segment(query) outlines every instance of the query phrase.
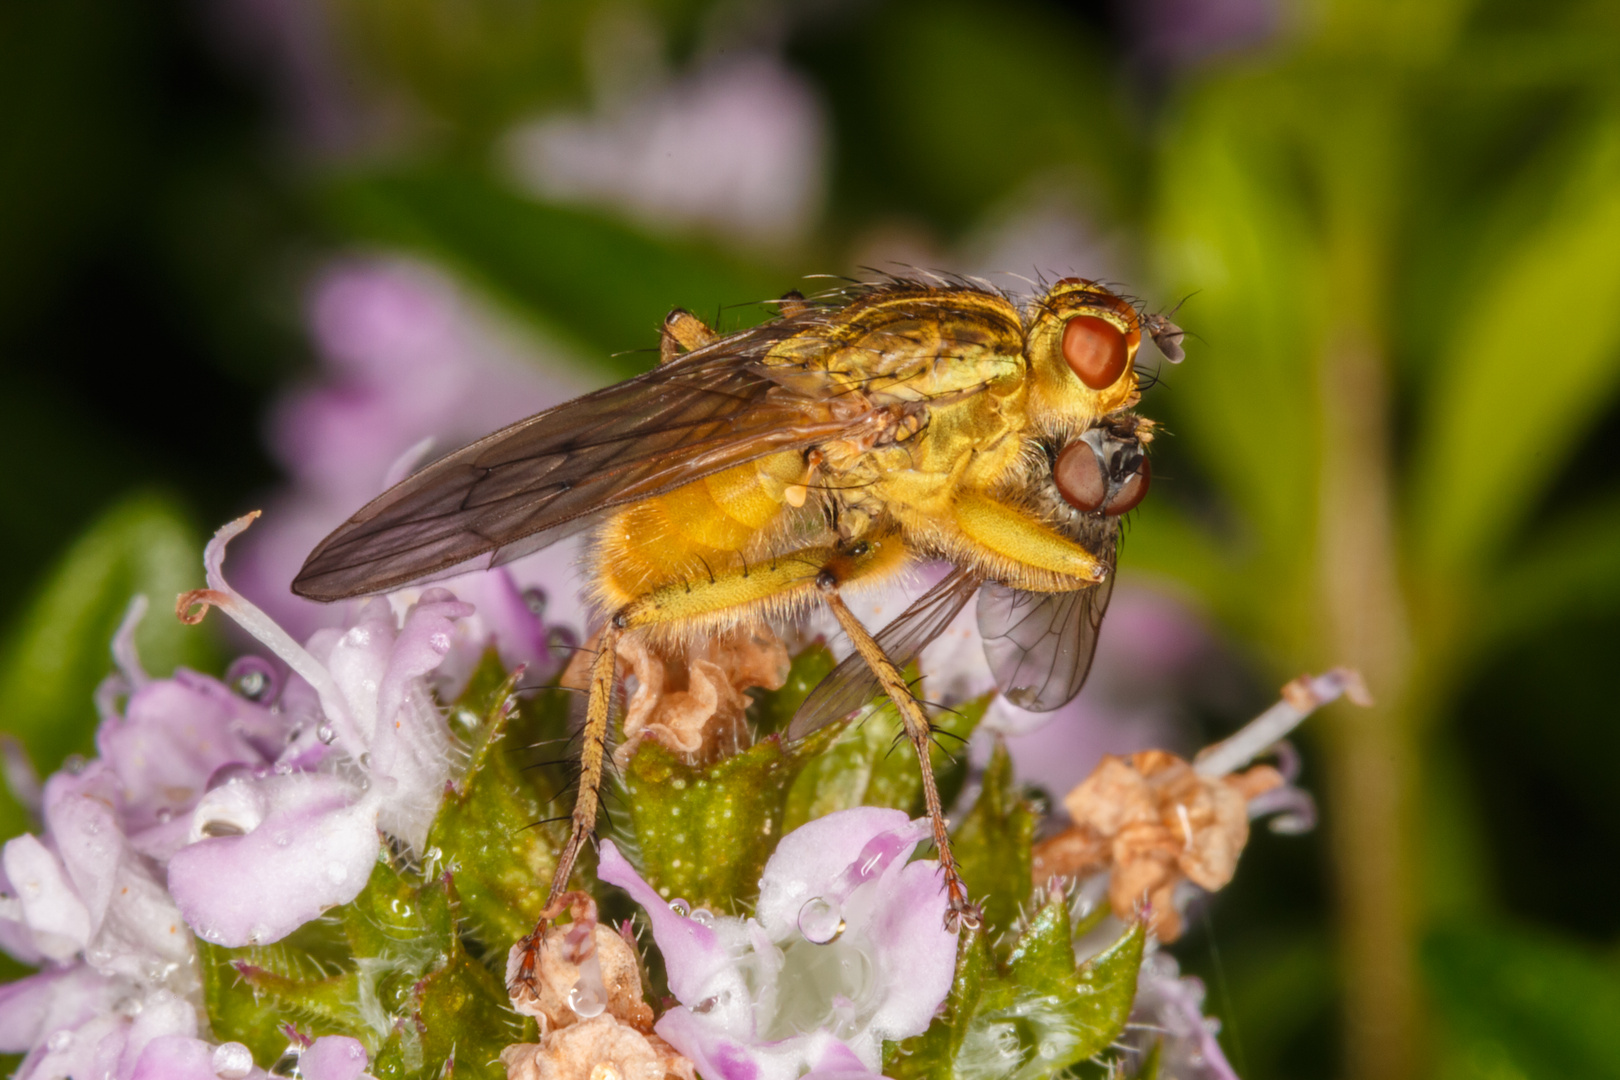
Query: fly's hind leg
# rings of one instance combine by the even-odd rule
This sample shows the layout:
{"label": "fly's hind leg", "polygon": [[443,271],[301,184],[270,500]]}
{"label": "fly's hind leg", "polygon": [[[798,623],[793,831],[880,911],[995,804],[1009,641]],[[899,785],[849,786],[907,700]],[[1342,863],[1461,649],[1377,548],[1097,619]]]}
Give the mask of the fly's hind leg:
{"label": "fly's hind leg", "polygon": [[582,738],[581,760],[577,794],[570,821],[570,833],[554,870],[549,896],[554,899],[566,892],[573,867],[586,840],[594,830],[599,807],[605,757],[605,750],[614,690],[620,627],[616,618],[609,618],[599,635],[598,648],[590,669],[586,717]]}
{"label": "fly's hind leg", "polygon": [[588,699],[577,794],[571,817],[569,838],[558,857],[548,894],[547,904],[540,914],[533,933],[517,942],[518,958],[515,970],[509,967],[508,993],[515,999],[525,987],[530,994],[537,992],[535,981],[540,948],[549,923],[566,908],[569,879],[583,845],[594,830],[599,804],[617,663],[617,643],[621,630],[620,619],[610,618],[599,635],[597,651],[590,668]]}
{"label": "fly's hind leg", "polygon": [[837,574],[828,569],[819,576],[817,583],[826,603],[862,658],[878,678],[885,692],[899,710],[907,734],[917,755],[922,776],[925,804],[944,877],[948,901],[946,924],[952,930],[963,924],[974,930],[981,924],[981,911],[968,898],[967,890],[954,856],[931,761],[931,725],[898,668],[886,655],[877,641],[847,606],[838,591],[840,582]]}

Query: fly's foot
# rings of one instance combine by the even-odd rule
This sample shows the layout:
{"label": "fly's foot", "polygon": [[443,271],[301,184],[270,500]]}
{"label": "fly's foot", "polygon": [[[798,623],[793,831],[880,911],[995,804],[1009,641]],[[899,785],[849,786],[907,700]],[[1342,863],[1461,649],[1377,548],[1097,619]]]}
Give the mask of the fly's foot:
{"label": "fly's foot", "polygon": [[537,977],[541,950],[554,921],[566,910],[571,911],[576,922],[595,921],[595,902],[586,892],[570,891],[555,894],[539,914],[533,933],[518,940],[512,949],[508,960],[507,989],[509,997],[517,999],[526,993],[532,995],[537,992]]}
{"label": "fly's foot", "polygon": [[961,929],[976,931],[983,926],[983,914],[981,906],[970,901],[959,880],[951,883],[951,897],[948,904],[944,920],[944,926],[947,932],[954,933]]}

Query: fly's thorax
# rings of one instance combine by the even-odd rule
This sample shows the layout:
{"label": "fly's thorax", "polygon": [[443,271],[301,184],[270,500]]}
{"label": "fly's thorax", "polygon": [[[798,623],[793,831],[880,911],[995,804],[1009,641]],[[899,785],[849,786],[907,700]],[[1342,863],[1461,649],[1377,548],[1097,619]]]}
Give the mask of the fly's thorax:
{"label": "fly's thorax", "polygon": [[1094,282],[1066,278],[1056,284],[1026,312],[1025,354],[1029,364],[1027,409],[1032,423],[1038,427],[1067,423],[1083,423],[1133,405],[1139,396],[1135,359],[1141,340],[1141,320],[1133,305]]}
{"label": "fly's thorax", "polygon": [[857,392],[874,405],[934,401],[953,395],[979,392],[986,383],[1018,379],[1022,373],[1023,328],[1015,307],[1001,295],[958,288],[895,287],[875,289],[836,312],[830,312],[774,346],[762,360],[776,382],[812,396]]}

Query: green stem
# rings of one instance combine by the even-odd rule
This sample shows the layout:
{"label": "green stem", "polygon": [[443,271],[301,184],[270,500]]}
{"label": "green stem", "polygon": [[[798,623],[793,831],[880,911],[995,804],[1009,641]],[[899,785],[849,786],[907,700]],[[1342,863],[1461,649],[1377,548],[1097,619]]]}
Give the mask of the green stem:
{"label": "green stem", "polygon": [[1322,469],[1320,489],[1320,580],[1324,601],[1323,645],[1327,656],[1361,669],[1378,704],[1373,710],[1336,710],[1326,727],[1330,744],[1329,817],[1341,920],[1347,1075],[1358,1080],[1397,1080],[1422,1075],[1420,1000],[1415,964],[1414,889],[1410,848],[1413,837],[1412,791],[1417,769],[1417,748],[1408,711],[1411,635],[1399,580],[1392,505],[1393,485],[1389,456],[1389,401],[1384,358],[1363,333],[1343,331],[1328,341],[1322,371]]}

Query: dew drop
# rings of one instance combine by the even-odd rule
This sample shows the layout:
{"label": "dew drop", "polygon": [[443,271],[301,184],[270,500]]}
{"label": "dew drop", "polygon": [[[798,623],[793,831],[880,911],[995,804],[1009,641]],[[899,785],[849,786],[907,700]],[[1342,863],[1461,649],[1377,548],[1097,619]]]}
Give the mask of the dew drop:
{"label": "dew drop", "polygon": [[239,658],[230,665],[226,672],[225,681],[241,697],[258,704],[267,704],[278,696],[279,680],[270,662],[260,656],[248,655]]}
{"label": "dew drop", "polygon": [[542,617],[546,609],[548,600],[545,592],[538,588],[529,588],[522,591],[522,598],[525,605],[531,614],[537,618]]}
{"label": "dew drop", "polygon": [[264,672],[255,670],[244,673],[236,682],[236,688],[239,693],[250,700],[257,700],[262,697],[269,685],[269,678]]}
{"label": "dew drop", "polygon": [[589,954],[579,962],[577,979],[568,996],[569,1007],[582,1019],[588,1020],[602,1014],[606,1008],[608,996],[601,969],[599,957],[593,948]]}
{"label": "dew drop", "polygon": [[253,1062],[251,1051],[241,1042],[226,1042],[215,1048],[210,1064],[215,1074],[223,1080],[240,1080],[250,1075],[253,1070]]}
{"label": "dew drop", "polygon": [[49,1051],[56,1053],[60,1053],[68,1049],[73,1044],[74,1034],[71,1030],[59,1030],[49,1037],[46,1044]]}
{"label": "dew drop", "polygon": [[693,910],[689,916],[691,920],[705,926],[713,926],[715,923],[715,915],[709,909],[700,907]]}
{"label": "dew drop", "polygon": [[605,995],[590,987],[582,977],[569,992],[568,1002],[571,1009],[582,1019],[590,1019],[602,1014],[606,1006]]}
{"label": "dew drop", "polygon": [[802,906],[797,919],[799,929],[807,941],[820,945],[828,944],[838,939],[845,929],[841,906],[818,896],[810,899]]}
{"label": "dew drop", "polygon": [[335,730],[328,724],[323,723],[317,729],[317,737],[323,744],[330,745],[335,742],[337,736]]}
{"label": "dew drop", "polygon": [[174,812],[172,808],[166,807],[160,807],[155,814],[156,820],[161,824],[166,824],[173,820]]}
{"label": "dew drop", "polygon": [[674,913],[683,918],[687,917],[690,912],[690,905],[682,898],[675,898],[669,902],[669,906]]}

